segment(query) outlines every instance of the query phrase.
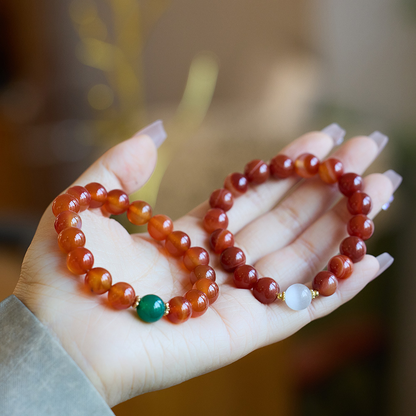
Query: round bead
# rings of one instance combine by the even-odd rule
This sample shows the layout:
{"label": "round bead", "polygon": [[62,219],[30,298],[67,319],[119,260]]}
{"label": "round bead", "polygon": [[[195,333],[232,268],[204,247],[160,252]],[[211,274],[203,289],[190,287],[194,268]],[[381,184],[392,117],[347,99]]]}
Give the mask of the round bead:
{"label": "round bead", "polygon": [[350,219],[347,225],[347,230],[350,236],[357,236],[363,240],[367,240],[373,235],[374,231],[374,224],[372,220],[365,215],[360,214],[355,216]]}
{"label": "round bead", "polygon": [[108,294],[108,300],[111,306],[115,309],[121,310],[122,309],[126,309],[132,306],[135,301],[136,295],[134,290],[132,286],[125,282],[119,282],[110,287]]}
{"label": "round bead", "polygon": [[144,201],[133,201],[130,205],[127,211],[127,217],[130,222],[135,225],[143,225],[147,223],[151,219],[152,215],[152,209],[150,205]]}
{"label": "round bead", "polygon": [[352,275],[353,271],[353,263],[350,258],[344,255],[338,255],[331,258],[328,264],[328,271],[334,274],[337,279],[346,279]]}
{"label": "round bead", "polygon": [[181,231],[174,231],[168,235],[165,242],[165,246],[168,252],[172,255],[178,257],[184,255],[186,251],[190,248],[191,242],[190,237],[185,233]]}
{"label": "round bead", "polygon": [[64,211],[59,214],[56,218],[54,224],[55,229],[58,234],[64,230],[68,228],[76,228],[81,229],[82,225],[82,222],[81,217],[77,214],[71,211]]}
{"label": "round bead", "polygon": [[302,284],[294,284],[287,289],[285,293],[285,301],[288,307],[293,310],[299,311],[307,308],[310,304],[312,300],[312,295],[310,289],[306,286]]}
{"label": "round bead", "polygon": [[192,318],[198,317],[204,314],[208,309],[209,305],[209,301],[207,295],[203,292],[199,290],[195,289],[191,289],[185,294],[185,298],[191,303],[192,307]]}
{"label": "round bead", "polygon": [[221,264],[225,271],[229,272],[233,272],[236,268],[245,264],[246,260],[245,254],[240,248],[234,247],[230,247],[223,251],[220,257]]}
{"label": "round bead", "polygon": [[89,250],[84,247],[78,247],[68,253],[67,258],[67,266],[70,271],[75,274],[80,275],[85,273],[92,269],[94,263],[94,259],[93,255]]}
{"label": "round bead", "polygon": [[190,274],[190,280],[192,284],[201,279],[206,278],[211,279],[209,280],[215,281],[216,279],[216,275],[215,270],[211,267],[207,265],[198,265]]}
{"label": "round bead", "polygon": [[258,279],[258,274],[255,268],[249,265],[243,265],[235,268],[233,279],[236,287],[244,289],[251,289],[257,283]]}
{"label": "round bead", "polygon": [[84,247],[86,240],[84,233],[80,229],[76,228],[67,228],[62,230],[58,236],[58,244],[62,252],[68,253],[78,247]]}
{"label": "round bead", "polygon": [[350,258],[353,263],[357,263],[363,259],[366,253],[366,247],[365,243],[361,238],[354,236],[350,236],[345,239],[341,242],[340,249],[340,253]]}
{"label": "round bead", "polygon": [[372,206],[372,202],[371,197],[367,194],[363,192],[357,191],[350,196],[347,202],[347,206],[348,210],[352,215],[356,215],[361,214],[368,215],[371,210]]}
{"label": "round bead", "polygon": [[80,206],[80,211],[83,211],[89,208],[91,200],[91,195],[88,190],[84,187],[80,186],[73,186],[68,189],[66,193],[71,195],[75,197],[78,201]]}
{"label": "round bead", "polygon": [[347,173],[343,175],[342,175],[339,180],[339,189],[342,194],[348,197],[349,197],[354,193],[358,191],[361,191],[363,186],[363,180],[361,176],[355,173]]}
{"label": "round bead", "polygon": [[263,277],[256,282],[253,287],[253,294],[258,301],[264,304],[269,304],[275,301],[280,290],[279,286],[275,280],[271,278],[267,277]]}
{"label": "round bead", "polygon": [[312,285],[313,289],[318,291],[320,295],[325,296],[330,296],[335,293],[338,285],[338,282],[334,274],[328,271],[322,271],[317,274],[313,280]]}
{"label": "round bead", "polygon": [[161,241],[166,239],[169,234],[173,231],[173,225],[172,221],[168,216],[162,215],[155,215],[149,220],[148,225],[148,231],[151,237],[156,240]]}
{"label": "round bead", "polygon": [[104,205],[105,210],[109,213],[114,215],[118,215],[123,213],[128,210],[130,204],[128,195],[124,191],[117,189],[109,191],[107,196],[107,200]]}
{"label": "round bead", "polygon": [[85,188],[87,189],[91,196],[90,208],[96,208],[100,207],[106,202],[107,198],[107,192],[105,188],[101,184],[94,182],[86,185]]}
{"label": "round bead", "polygon": [[193,271],[197,266],[202,265],[209,265],[209,256],[208,252],[204,249],[200,247],[190,247],[186,252],[183,258],[184,265],[189,271]]}
{"label": "round bead", "polygon": [[233,205],[233,201],[234,199],[232,194],[229,190],[223,189],[216,189],[211,195],[209,201],[211,208],[219,208],[223,210],[223,211],[227,211],[231,209]]}
{"label": "round bead", "polygon": [[141,298],[139,304],[136,309],[138,314],[139,318],[145,322],[150,323],[155,322],[159,320],[163,317],[166,310],[165,304],[161,298],[155,295],[151,294],[145,296]]}
{"label": "round bead", "polygon": [[260,184],[266,182],[269,177],[270,173],[268,165],[262,160],[256,159],[248,163],[245,167],[244,174],[248,181],[256,184]]}
{"label": "round bead", "polygon": [[226,249],[234,246],[234,238],[233,234],[229,231],[224,229],[216,229],[211,235],[209,239],[210,245],[212,249],[216,254],[220,254]]}
{"label": "round bead", "polygon": [[310,178],[318,173],[320,163],[318,158],[313,155],[308,153],[304,153],[297,158],[294,163],[295,167],[295,173],[299,176],[306,178]]}
{"label": "round bead", "polygon": [[189,301],[184,297],[178,296],[173,298],[168,302],[169,306],[169,313],[166,318],[172,323],[177,324],[185,322],[191,317],[192,313],[192,307]]}
{"label": "round bead", "polygon": [[270,172],[273,177],[281,179],[285,179],[293,175],[295,171],[294,164],[293,160],[287,156],[282,154],[279,154],[273,158],[270,162]]}
{"label": "round bead", "polygon": [[52,204],[52,210],[54,215],[57,216],[61,213],[65,211],[71,211],[76,213],[80,211],[80,205],[78,201],[74,196],[67,194],[62,194],[55,198],[55,199]]}
{"label": "round bead", "polygon": [[344,173],[344,168],[342,162],[334,158],[330,158],[320,163],[319,168],[319,174],[322,181],[329,184],[333,184],[337,183],[339,179]]}
{"label": "round bead", "polygon": [[205,278],[199,280],[194,284],[192,288],[200,291],[206,294],[208,298],[209,302],[210,305],[214,303],[217,299],[219,295],[219,288],[217,284],[213,281],[210,279]]}
{"label": "round bead", "polygon": [[247,178],[243,175],[239,173],[232,173],[226,177],[224,184],[224,188],[230,191],[235,196],[239,196],[247,192],[248,187],[248,183]]}
{"label": "round bead", "polygon": [[211,208],[206,214],[203,220],[203,224],[204,228],[208,233],[212,233],[214,231],[218,229],[226,229],[228,226],[228,218],[226,213],[222,209],[216,208]]}
{"label": "round bead", "polygon": [[112,277],[110,273],[106,269],[99,267],[90,269],[85,277],[85,284],[89,289],[92,293],[99,294],[103,294],[110,290],[112,283]]}

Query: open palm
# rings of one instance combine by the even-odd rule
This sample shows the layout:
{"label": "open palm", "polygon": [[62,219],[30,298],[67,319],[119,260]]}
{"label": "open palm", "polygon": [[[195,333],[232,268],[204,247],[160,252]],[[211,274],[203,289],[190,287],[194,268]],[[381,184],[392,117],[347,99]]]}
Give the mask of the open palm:
{"label": "open palm", "polygon": [[[153,324],[146,324],[139,320],[134,310],[115,311],[106,303],[106,296],[94,296],[84,287],[82,278],[73,275],[66,269],[65,258],[59,250],[53,225],[54,217],[49,206],[42,218],[34,239],[26,255],[15,294],[59,339],[62,345],[106,400],[112,406],[144,392],[160,389],[229,364],[257,348],[286,338],[314,319],[324,316],[357,294],[377,273],[379,264],[374,257],[368,255],[354,267],[354,273],[348,280],[340,282],[337,292],[333,296],[316,298],[306,310],[294,312],[281,302],[265,305],[258,302],[250,291],[234,288],[231,275],[218,268],[218,257],[210,251],[211,265],[216,271],[221,295],[204,315],[180,325],[174,325],[165,319]],[[236,244],[246,252],[247,263],[255,266],[261,276],[272,276],[284,290],[293,283],[309,283],[338,250],[339,243],[346,235],[346,223],[349,217],[344,199],[336,203],[340,196],[337,187],[326,185],[317,178],[305,181],[290,192],[299,181],[296,177],[283,180],[270,180],[266,183],[252,188],[244,195],[236,199],[233,208],[229,213],[229,229],[235,235]],[[181,261],[168,255],[163,244],[153,240],[146,234],[129,234],[119,223],[102,215],[99,209],[81,213],[87,248],[94,253],[96,267],[104,267],[113,275],[113,282],[124,281],[131,284],[138,295],[156,294],[166,301],[189,290],[191,284]],[[156,163],[156,149],[149,136],[139,136],[124,142],[109,151],[86,171],[75,184],[84,185],[90,182],[100,182],[109,190],[119,188],[130,194],[140,188],[149,177]],[[375,140],[362,136],[350,140],[336,151],[336,157],[344,163],[345,171],[363,172],[378,154],[378,148]],[[321,131],[303,135],[280,152],[294,158],[309,151],[322,159],[331,151],[334,144],[331,137]],[[209,205],[205,203],[174,223],[175,229],[185,231],[191,238],[193,246],[209,247],[207,235],[202,226],[202,219]],[[391,181],[385,175],[375,174],[365,178],[364,191],[372,197],[373,207],[370,216],[374,217],[392,194],[393,188]]]}

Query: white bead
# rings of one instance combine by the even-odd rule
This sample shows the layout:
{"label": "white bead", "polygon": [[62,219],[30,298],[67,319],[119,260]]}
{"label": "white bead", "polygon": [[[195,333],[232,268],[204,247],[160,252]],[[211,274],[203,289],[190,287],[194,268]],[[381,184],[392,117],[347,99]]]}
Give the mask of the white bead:
{"label": "white bead", "polygon": [[294,284],[287,289],[285,293],[285,301],[288,307],[294,310],[302,310],[307,308],[310,304],[312,300],[312,295],[310,289],[306,286],[302,284]]}

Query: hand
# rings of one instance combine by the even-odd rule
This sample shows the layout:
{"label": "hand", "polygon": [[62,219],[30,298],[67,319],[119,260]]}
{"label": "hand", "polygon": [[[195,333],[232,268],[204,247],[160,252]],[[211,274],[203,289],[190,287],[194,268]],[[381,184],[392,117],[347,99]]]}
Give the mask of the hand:
{"label": "hand", "polygon": [[[105,296],[94,296],[86,289],[80,276],[75,276],[67,270],[64,256],[58,248],[52,211],[49,206],[42,218],[35,236],[25,258],[15,294],[59,339],[64,347],[111,407],[139,394],[167,387],[226,365],[263,346],[286,338],[310,322],[331,312],[354,296],[375,277],[379,269],[379,262],[368,254],[361,262],[354,265],[354,274],[348,279],[340,282],[337,292],[329,297],[319,297],[305,310],[295,312],[279,301],[267,306],[257,302],[251,291],[234,288],[231,274],[224,273],[218,263],[218,257],[210,252],[212,265],[216,271],[221,295],[204,315],[177,326],[164,319],[152,324],[141,323],[133,309],[117,311],[108,306]],[[235,236],[236,244],[246,252],[247,263],[255,266],[261,276],[272,276],[284,291],[292,283],[309,283],[338,250],[339,243],[346,235],[346,223],[349,218],[344,198],[333,206],[340,197],[337,187],[325,185],[319,178],[309,179],[300,184],[286,199],[282,198],[300,181],[293,177],[285,180],[270,180],[264,184],[250,188],[246,194],[235,199],[234,207],[229,212],[229,229]],[[131,284],[138,295],[156,294],[166,301],[175,296],[183,295],[191,286],[179,259],[168,256],[163,246],[145,234],[129,234],[119,223],[102,215],[99,209],[82,212],[83,230],[87,239],[86,247],[94,253],[96,267],[104,267],[113,275],[113,282],[124,281]],[[156,149],[149,136],[139,136],[124,142],[110,150],[87,170],[74,184],[82,185],[98,181],[109,190],[122,189],[129,194],[140,188],[149,177],[156,163]],[[362,136],[350,140],[336,151],[335,156],[344,163],[345,171],[362,173],[378,154],[378,145],[370,138]],[[309,151],[323,160],[335,144],[330,136],[321,132],[313,132],[300,137],[280,152],[294,158]],[[193,245],[208,247],[206,233],[202,227],[202,219],[209,206],[206,202],[174,223],[175,229],[189,233]],[[393,192],[392,181],[386,175],[374,174],[366,177],[364,191],[372,197],[373,208],[369,216],[374,217]]]}

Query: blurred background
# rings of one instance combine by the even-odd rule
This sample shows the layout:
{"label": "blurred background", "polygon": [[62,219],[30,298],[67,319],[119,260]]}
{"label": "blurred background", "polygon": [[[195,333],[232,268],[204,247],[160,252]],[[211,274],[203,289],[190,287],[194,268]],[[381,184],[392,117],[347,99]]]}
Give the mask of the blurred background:
{"label": "blurred background", "polygon": [[158,167],[148,184],[136,195],[156,205],[156,211],[177,218],[208,197],[212,190],[221,186],[227,173],[241,170],[252,157],[269,159],[298,135],[337,122],[352,136],[379,130],[391,137],[389,144],[370,171],[383,171],[393,168],[405,178],[389,210],[380,214],[375,222],[377,231],[369,246],[369,253],[390,252],[397,262],[350,303],[323,320],[315,322],[286,341],[255,352],[228,367],[160,392],[148,393],[113,408],[117,416],[141,413],[154,416],[168,411],[171,416],[195,411],[200,415],[252,414],[301,415],[413,415],[416,407],[416,328],[415,275],[411,262],[416,237],[415,202],[416,115],[416,0],[72,0],[50,1],[1,0],[0,5],[0,173],[2,189],[0,196],[0,301],[11,294],[19,276],[21,262],[45,207],[105,150],[157,119],[163,119],[169,138],[159,151]]}

